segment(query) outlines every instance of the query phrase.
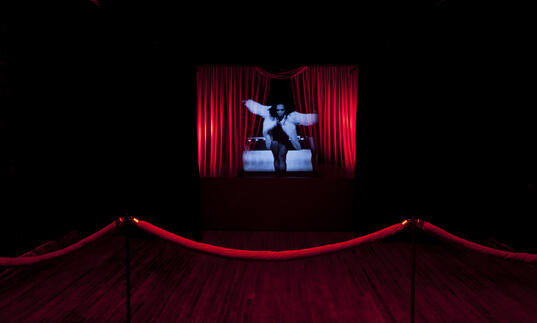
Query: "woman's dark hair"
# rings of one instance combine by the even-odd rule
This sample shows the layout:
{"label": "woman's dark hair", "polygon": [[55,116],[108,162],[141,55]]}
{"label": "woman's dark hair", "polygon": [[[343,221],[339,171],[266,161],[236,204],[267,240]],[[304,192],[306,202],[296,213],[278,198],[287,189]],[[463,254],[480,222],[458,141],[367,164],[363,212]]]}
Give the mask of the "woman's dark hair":
{"label": "woman's dark hair", "polygon": [[275,118],[277,115],[276,109],[277,105],[282,104],[284,107],[285,108],[284,115],[287,115],[294,111],[295,110],[291,108],[290,105],[285,102],[281,101],[279,101],[272,104],[272,105],[269,109],[270,115]]}

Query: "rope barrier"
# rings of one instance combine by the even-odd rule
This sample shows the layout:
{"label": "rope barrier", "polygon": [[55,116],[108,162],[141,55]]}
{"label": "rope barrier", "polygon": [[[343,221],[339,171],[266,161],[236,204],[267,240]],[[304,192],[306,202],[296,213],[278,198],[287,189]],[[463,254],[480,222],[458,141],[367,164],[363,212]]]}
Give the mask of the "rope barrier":
{"label": "rope barrier", "polygon": [[[71,253],[109,233],[116,231],[127,222],[146,232],[187,248],[205,253],[228,258],[268,261],[281,261],[299,259],[327,254],[354,247],[363,243],[377,241],[392,236],[412,224],[412,220],[406,220],[367,235],[341,242],[315,247],[302,249],[279,251],[258,251],[227,248],[194,241],[174,234],[144,221],[134,218],[128,219],[120,218],[97,232],[65,248],[42,255],[26,257],[0,257],[0,266],[19,266],[35,264]],[[482,253],[507,259],[521,261],[527,263],[537,263],[537,255],[533,254],[504,251],[491,248],[460,238],[430,223],[417,219],[416,227],[431,235],[435,236],[447,242],[451,242]]]}
{"label": "rope barrier", "polygon": [[0,266],[17,266],[30,265],[38,263],[55,258],[59,257],[77,250],[109,233],[117,231],[123,224],[123,219],[121,218],[109,224],[102,229],[95,233],[65,248],[38,256],[22,257],[0,257]]}
{"label": "rope barrier", "polygon": [[451,242],[481,253],[506,259],[515,260],[527,263],[537,263],[537,254],[521,253],[505,251],[483,246],[456,236],[430,223],[423,221],[418,221],[417,226],[427,233],[437,237],[446,242]]}
{"label": "rope barrier", "polygon": [[135,220],[134,225],[143,230],[149,233],[178,244],[184,247],[205,253],[229,258],[270,261],[279,261],[299,259],[331,253],[356,246],[363,243],[376,241],[391,236],[404,229],[405,225],[401,223],[396,224],[367,235],[342,242],[315,247],[311,248],[281,251],[256,251],[226,248],[198,242],[176,235],[144,221]]}

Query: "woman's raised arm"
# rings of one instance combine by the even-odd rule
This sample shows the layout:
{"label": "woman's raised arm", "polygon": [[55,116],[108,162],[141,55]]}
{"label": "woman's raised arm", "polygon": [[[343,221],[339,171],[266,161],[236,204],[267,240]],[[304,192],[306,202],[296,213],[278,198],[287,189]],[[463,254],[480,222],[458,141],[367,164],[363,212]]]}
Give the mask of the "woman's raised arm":
{"label": "woman's raised arm", "polygon": [[269,112],[270,106],[266,106],[259,103],[253,100],[249,99],[247,100],[243,100],[242,102],[249,110],[251,112],[255,114],[260,116],[265,117],[269,115]]}
{"label": "woman's raised arm", "polygon": [[291,121],[296,124],[300,125],[309,126],[317,123],[318,121],[318,114],[316,113],[305,114],[297,112],[292,112],[290,115]]}

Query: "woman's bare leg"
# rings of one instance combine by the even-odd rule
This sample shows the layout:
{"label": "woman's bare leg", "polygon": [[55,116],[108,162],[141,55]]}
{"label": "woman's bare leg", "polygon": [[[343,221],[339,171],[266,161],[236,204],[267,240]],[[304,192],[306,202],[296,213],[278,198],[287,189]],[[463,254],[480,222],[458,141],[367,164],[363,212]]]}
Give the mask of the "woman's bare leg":
{"label": "woman's bare leg", "polygon": [[280,171],[281,173],[285,173],[286,171],[286,156],[288,151],[287,147],[283,144],[280,143],[279,146],[279,150],[278,155]]}
{"label": "woman's bare leg", "polygon": [[280,160],[279,156],[280,144],[276,141],[272,141],[270,147],[273,154],[274,164],[274,168],[275,172],[279,172],[280,168]]}

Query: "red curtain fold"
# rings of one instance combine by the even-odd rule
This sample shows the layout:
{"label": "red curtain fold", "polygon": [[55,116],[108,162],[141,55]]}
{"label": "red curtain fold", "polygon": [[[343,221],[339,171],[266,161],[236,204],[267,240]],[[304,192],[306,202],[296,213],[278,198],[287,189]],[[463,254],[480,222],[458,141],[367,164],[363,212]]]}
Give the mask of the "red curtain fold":
{"label": "red curtain fold", "polygon": [[271,78],[291,80],[295,108],[299,113],[319,113],[319,124],[312,126],[299,126],[299,132],[306,136],[313,137],[321,162],[345,170],[347,175],[354,176],[356,141],[356,122],[358,83],[358,73],[353,73],[354,66],[305,66],[286,72],[275,74],[255,66],[239,66],[205,65],[197,67],[197,127],[199,175],[203,177],[236,176],[242,167],[242,153],[246,138],[260,134],[262,118],[249,112],[241,101],[249,98],[266,105]]}
{"label": "red curtain fold", "polygon": [[318,112],[319,118],[318,133],[315,127],[302,127],[301,131],[308,136],[314,136],[321,163],[334,165],[345,170],[347,175],[354,176],[356,141],[356,121],[358,86],[358,73],[354,72],[355,66],[337,65],[339,66],[310,66],[301,73],[291,78],[294,101],[298,111],[306,113]]}
{"label": "red curtain fold", "polygon": [[275,73],[273,72],[269,72],[264,69],[260,67],[256,67],[256,68],[259,73],[267,78],[276,79],[288,79],[294,77],[295,77],[305,71],[308,67],[306,66],[302,66],[295,69],[288,71]]}
{"label": "red curtain fold", "polygon": [[242,165],[242,152],[246,138],[252,136],[258,132],[261,125],[261,118],[250,113],[242,103],[242,100],[252,99],[262,103],[266,100],[271,79],[261,76],[255,67],[242,66],[202,65],[197,68],[196,80],[197,84],[197,129],[199,174],[203,177],[228,177],[237,175]]}

